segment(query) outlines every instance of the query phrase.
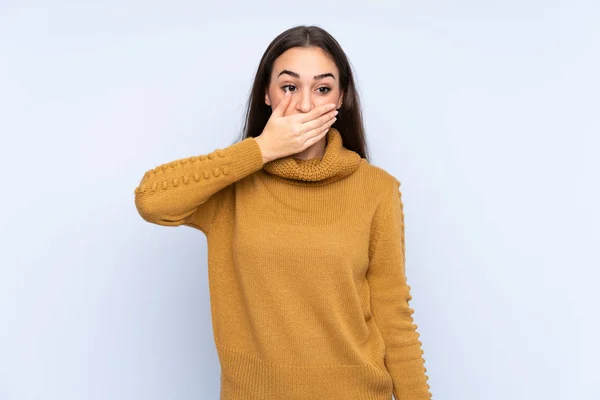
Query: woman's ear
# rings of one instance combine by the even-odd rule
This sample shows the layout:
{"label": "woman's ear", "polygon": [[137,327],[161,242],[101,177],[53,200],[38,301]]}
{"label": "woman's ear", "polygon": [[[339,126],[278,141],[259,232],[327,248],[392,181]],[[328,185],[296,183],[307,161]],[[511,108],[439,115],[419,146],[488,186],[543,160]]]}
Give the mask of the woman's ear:
{"label": "woman's ear", "polygon": [[269,91],[265,91],[265,104],[269,106],[271,106],[271,103],[270,98],[268,92]]}
{"label": "woman's ear", "polygon": [[339,110],[341,107],[343,103],[343,100],[344,94],[342,91],[341,94],[340,94],[336,108],[337,109]]}

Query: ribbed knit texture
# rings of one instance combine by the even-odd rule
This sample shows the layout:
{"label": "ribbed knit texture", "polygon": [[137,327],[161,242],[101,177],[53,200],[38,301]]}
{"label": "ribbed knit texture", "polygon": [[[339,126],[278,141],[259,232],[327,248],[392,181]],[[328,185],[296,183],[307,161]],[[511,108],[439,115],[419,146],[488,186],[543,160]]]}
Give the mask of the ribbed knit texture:
{"label": "ribbed knit texture", "polygon": [[221,400],[391,400],[393,394],[397,400],[422,400],[431,398],[419,335],[409,303],[411,296],[405,272],[404,216],[399,181],[383,169],[370,164],[358,154],[344,147],[341,133],[332,127],[327,134],[326,150],[322,158],[304,160],[289,156],[263,164],[261,150],[254,138],[248,138],[213,152],[166,163],[146,172],[135,191],[135,204],[142,218],[151,223],[167,226],[184,225],[200,229],[207,237],[209,287],[214,339],[221,366]]}

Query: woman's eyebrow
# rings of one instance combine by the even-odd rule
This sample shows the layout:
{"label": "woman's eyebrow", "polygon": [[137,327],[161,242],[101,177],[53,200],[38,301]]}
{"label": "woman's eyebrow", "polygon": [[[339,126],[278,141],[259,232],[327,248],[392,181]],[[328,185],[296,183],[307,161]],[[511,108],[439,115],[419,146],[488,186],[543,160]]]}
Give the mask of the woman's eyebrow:
{"label": "woman's eyebrow", "polygon": [[[299,79],[301,77],[298,73],[288,70],[283,69],[278,75],[278,77],[284,74],[287,74],[291,76]],[[316,81],[317,80],[323,79],[327,77],[332,77],[335,81],[335,76],[331,73],[322,73],[324,74],[317,75],[313,77]]]}

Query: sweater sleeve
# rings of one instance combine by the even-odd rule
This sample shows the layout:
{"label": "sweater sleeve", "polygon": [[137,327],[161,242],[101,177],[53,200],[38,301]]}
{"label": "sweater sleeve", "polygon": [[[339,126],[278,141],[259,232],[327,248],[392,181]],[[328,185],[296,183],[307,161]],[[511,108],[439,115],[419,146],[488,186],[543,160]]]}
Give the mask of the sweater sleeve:
{"label": "sweater sleeve", "polygon": [[400,182],[396,180],[392,190],[386,190],[378,206],[372,223],[371,236],[369,247],[369,265],[367,277],[371,295],[371,308],[374,319],[383,337],[385,345],[385,365],[392,378],[394,398],[398,400],[423,400],[431,398],[424,360],[416,324],[414,324],[413,315],[414,310],[410,308],[409,302],[412,298],[405,273],[404,215],[400,189]]}
{"label": "sweater sleeve", "polygon": [[207,234],[224,198],[224,188],[262,168],[263,164],[262,152],[254,137],[248,137],[223,149],[217,149],[207,154],[197,155],[163,164],[146,172],[134,192],[136,208],[143,219],[152,223],[165,226],[187,225],[197,228]]}

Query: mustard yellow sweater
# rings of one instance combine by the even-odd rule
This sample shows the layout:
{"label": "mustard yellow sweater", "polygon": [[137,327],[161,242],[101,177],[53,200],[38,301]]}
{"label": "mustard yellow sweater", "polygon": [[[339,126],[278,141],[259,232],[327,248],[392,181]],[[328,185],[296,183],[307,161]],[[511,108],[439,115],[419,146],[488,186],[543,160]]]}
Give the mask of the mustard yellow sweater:
{"label": "mustard yellow sweater", "polygon": [[371,165],[357,153],[345,148],[339,131],[332,127],[327,134],[326,150],[323,157],[304,160],[288,156],[263,164],[261,149],[254,138],[246,138],[222,149],[164,164],[146,172],[135,192],[135,204],[143,220],[165,226],[190,226],[203,232],[207,238],[209,287],[214,339],[221,366],[221,400],[391,400],[392,393],[397,400],[421,400],[431,398],[421,346],[409,303],[411,297],[405,274],[404,216],[399,181],[381,168]]}

